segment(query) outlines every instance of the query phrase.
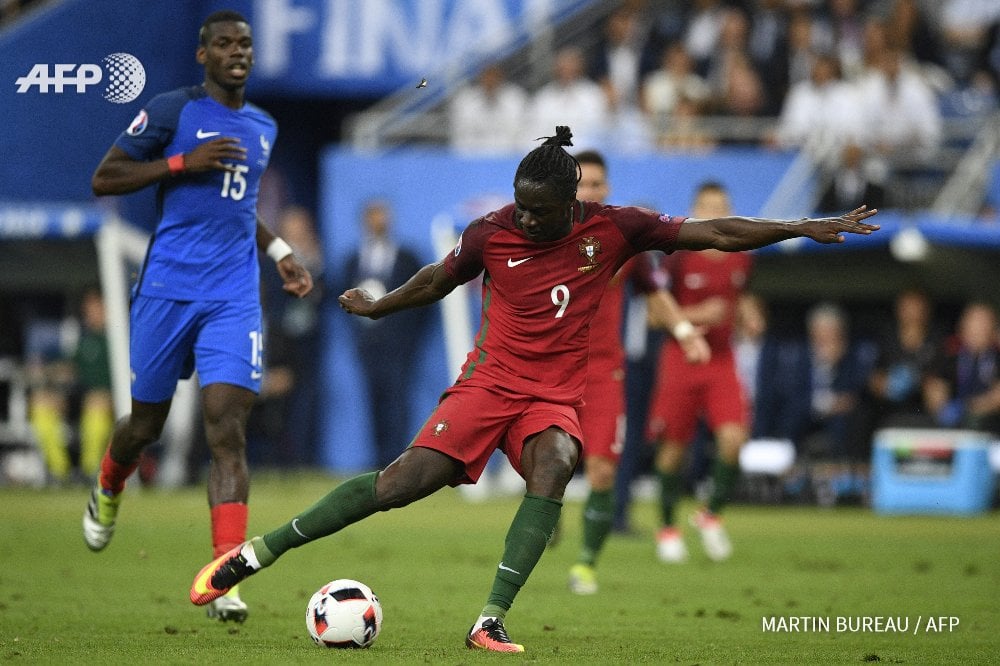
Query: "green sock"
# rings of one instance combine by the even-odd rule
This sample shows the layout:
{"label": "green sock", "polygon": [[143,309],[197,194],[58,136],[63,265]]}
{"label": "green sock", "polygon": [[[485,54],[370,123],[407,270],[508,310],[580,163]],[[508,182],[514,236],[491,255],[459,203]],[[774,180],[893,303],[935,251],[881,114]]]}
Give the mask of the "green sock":
{"label": "green sock", "polygon": [[542,554],[559,518],[562,502],[556,499],[526,494],[510,526],[505,541],[505,549],[497,570],[492,589],[482,615],[503,618],[506,612],[510,608],[517,593],[524,584]]}
{"label": "green sock", "polygon": [[599,491],[591,490],[584,508],[583,517],[583,547],[580,555],[579,562],[590,566],[594,565],[611,529],[613,519],[614,499],[612,490]]}
{"label": "green sock", "polygon": [[674,510],[676,505],[680,498],[683,483],[681,475],[675,472],[658,472],[660,483],[660,504],[662,520],[662,524],[669,527],[674,525]]}
{"label": "green sock", "polygon": [[375,496],[375,481],[379,472],[370,472],[345,481],[307,510],[301,513],[288,523],[264,535],[262,539],[268,553],[258,553],[256,543],[254,548],[259,560],[261,554],[272,557],[271,562],[260,561],[265,567],[288,550],[325,536],[335,533],[345,527],[371,515],[377,511]]}
{"label": "green sock", "polygon": [[714,488],[707,507],[711,513],[716,514],[727,504],[734,488],[739,475],[740,469],[738,464],[731,464],[717,459],[714,464],[713,469],[713,476]]}

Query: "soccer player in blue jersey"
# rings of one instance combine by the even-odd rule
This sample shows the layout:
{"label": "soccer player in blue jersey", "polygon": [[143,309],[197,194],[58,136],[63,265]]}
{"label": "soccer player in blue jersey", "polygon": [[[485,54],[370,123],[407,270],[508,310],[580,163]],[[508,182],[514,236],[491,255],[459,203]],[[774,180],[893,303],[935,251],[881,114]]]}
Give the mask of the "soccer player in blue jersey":
{"label": "soccer player in blue jersey", "polygon": [[[196,58],[205,70],[204,84],[155,96],[109,149],[93,176],[92,187],[97,196],[126,194],[156,183],[160,217],[133,295],[130,316],[131,413],[117,422],[82,521],[85,541],[94,552],[104,549],[112,537],[126,479],[135,470],[142,450],[160,437],[178,380],[199,372],[205,431],[212,459],[208,483],[214,554],[218,556],[245,541],[249,479],[245,450],[245,423],[261,383],[263,360],[258,248],[275,261],[286,291],[300,298],[312,289],[312,279],[286,242],[272,234],[257,217],[257,200],[260,178],[268,164],[278,127],[269,114],[244,100],[244,88],[254,61],[251,29],[244,17],[230,10],[209,15],[201,26]],[[216,600],[208,609],[209,617],[244,622],[248,609],[237,593]]]}

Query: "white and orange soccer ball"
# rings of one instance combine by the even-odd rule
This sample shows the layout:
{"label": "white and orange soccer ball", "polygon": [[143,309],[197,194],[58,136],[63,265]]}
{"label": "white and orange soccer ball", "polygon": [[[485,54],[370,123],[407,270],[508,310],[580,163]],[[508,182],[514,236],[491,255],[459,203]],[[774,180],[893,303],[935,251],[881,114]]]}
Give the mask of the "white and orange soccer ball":
{"label": "white and orange soccer ball", "polygon": [[349,579],[338,579],[325,584],[309,600],[306,611],[306,625],[310,635],[317,645],[334,648],[367,648],[374,642],[380,632],[383,614],[378,598],[368,586],[358,581]]}

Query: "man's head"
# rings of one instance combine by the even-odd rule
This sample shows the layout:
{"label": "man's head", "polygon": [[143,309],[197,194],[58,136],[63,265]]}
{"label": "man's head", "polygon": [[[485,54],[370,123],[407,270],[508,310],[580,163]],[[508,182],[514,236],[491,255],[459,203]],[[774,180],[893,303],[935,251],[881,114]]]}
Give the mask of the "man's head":
{"label": "man's head", "polygon": [[380,238],[384,238],[389,236],[392,219],[392,212],[388,202],[381,200],[373,200],[366,203],[363,211],[362,220],[366,233],[373,237]]}
{"label": "man's head", "polygon": [[602,155],[596,151],[587,150],[576,154],[576,159],[580,166],[581,176],[577,188],[577,198],[584,201],[594,201],[600,203],[604,203],[610,192],[608,180],[606,163]]}
{"label": "man's head", "polygon": [[700,185],[696,192],[692,209],[691,217],[702,219],[709,219],[725,217],[732,215],[731,205],[728,193],[723,184],[713,181],[709,181]]}
{"label": "man's head", "polygon": [[831,303],[821,303],[813,308],[807,315],[807,329],[811,348],[815,359],[821,363],[832,365],[838,362],[846,353],[848,338],[848,325],[847,316],[841,308]]}
{"label": "man's head", "polygon": [[992,306],[984,302],[973,302],[966,306],[961,316],[958,327],[958,332],[963,348],[977,353],[986,351],[996,346],[998,333],[997,329],[998,325],[996,312]]}
{"label": "man's head", "polygon": [[199,46],[196,53],[196,60],[205,67],[206,82],[214,83],[225,90],[232,91],[244,87],[253,65],[253,45],[251,29],[246,19],[236,11],[224,10],[209,15],[203,23],[199,32]]}
{"label": "man's head", "polygon": [[580,166],[575,158],[564,150],[563,146],[571,146],[572,133],[568,127],[559,125],[555,136],[547,137],[542,145],[528,153],[519,164],[514,178],[515,222],[530,240],[540,242],[556,240],[568,234],[572,225],[578,183],[580,179]]}

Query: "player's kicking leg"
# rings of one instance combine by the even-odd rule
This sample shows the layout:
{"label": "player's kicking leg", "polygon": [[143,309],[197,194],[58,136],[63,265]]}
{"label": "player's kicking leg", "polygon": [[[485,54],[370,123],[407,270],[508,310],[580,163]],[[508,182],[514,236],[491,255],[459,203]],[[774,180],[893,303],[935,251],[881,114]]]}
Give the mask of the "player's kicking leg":
{"label": "player's kicking leg", "polygon": [[225,595],[243,580],[273,563],[288,550],[332,534],[381,510],[400,507],[431,494],[455,479],[461,469],[456,461],[435,451],[419,447],[410,447],[384,471],[367,473],[345,481],[311,507],[280,527],[260,537],[256,537],[225,552],[201,569],[191,585],[190,598],[195,605],[205,605]]}

